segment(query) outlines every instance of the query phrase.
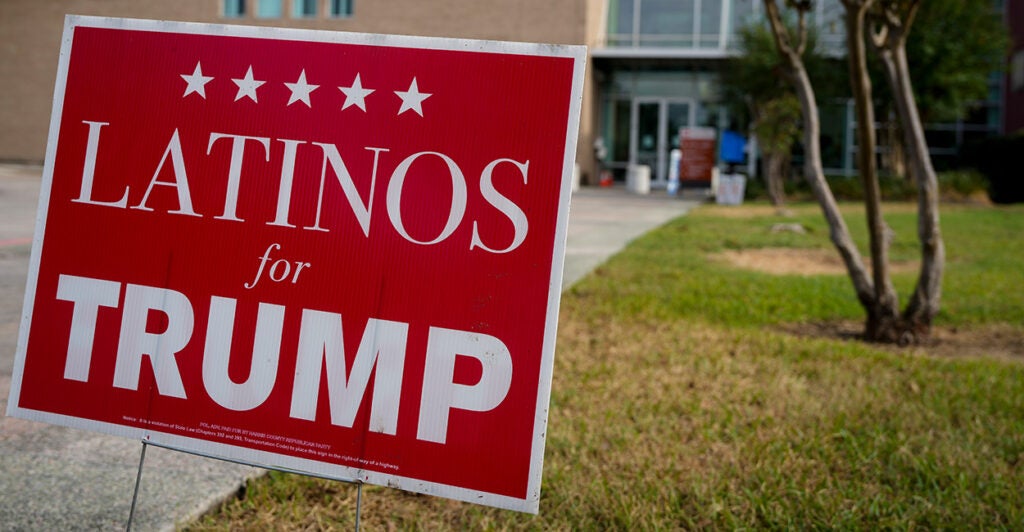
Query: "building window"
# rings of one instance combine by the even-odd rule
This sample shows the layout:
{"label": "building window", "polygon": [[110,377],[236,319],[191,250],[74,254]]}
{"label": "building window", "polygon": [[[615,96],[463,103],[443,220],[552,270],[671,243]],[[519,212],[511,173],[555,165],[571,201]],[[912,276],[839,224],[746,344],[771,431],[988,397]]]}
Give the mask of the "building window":
{"label": "building window", "polygon": [[257,17],[262,18],[282,18],[283,10],[282,0],[257,0]]}
{"label": "building window", "polygon": [[313,18],[317,17],[318,6],[319,0],[292,0],[292,5],[293,9],[292,12],[293,18]]}
{"label": "building window", "polygon": [[353,15],[353,0],[329,0],[329,16],[331,17],[338,18],[349,17]]}
{"label": "building window", "polygon": [[724,13],[722,1],[682,0],[609,0],[608,13],[608,46],[649,47],[717,48],[721,46],[720,37]]}
{"label": "building window", "polygon": [[237,18],[245,16],[245,0],[223,0],[223,16],[230,18]]}
{"label": "building window", "polygon": [[[764,13],[760,0],[608,0],[606,44],[610,47],[656,48],[682,48],[712,50],[734,49],[737,32],[747,25],[761,21]],[[826,52],[841,54],[844,41],[843,10],[840,0],[821,0],[813,3],[809,21],[816,26],[820,42]]]}
{"label": "building window", "polygon": [[683,47],[696,47],[695,34],[699,36],[701,29],[694,22],[700,19],[695,16],[698,3],[693,0],[643,0],[638,2],[639,12],[638,37],[639,45],[643,47],[662,47],[666,46]]}

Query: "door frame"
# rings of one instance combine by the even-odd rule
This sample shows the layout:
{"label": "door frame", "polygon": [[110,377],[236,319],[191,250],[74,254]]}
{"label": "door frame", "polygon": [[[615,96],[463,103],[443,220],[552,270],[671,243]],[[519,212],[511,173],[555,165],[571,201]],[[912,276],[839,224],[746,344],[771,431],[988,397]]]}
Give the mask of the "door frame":
{"label": "door frame", "polygon": [[656,143],[657,160],[656,167],[651,169],[651,185],[655,187],[665,187],[667,183],[668,154],[671,149],[668,145],[668,108],[670,104],[688,104],[687,127],[692,127],[696,118],[696,100],[692,98],[662,97],[639,96],[633,98],[631,103],[630,114],[629,165],[631,167],[637,164],[639,133],[639,105],[644,104],[658,103],[658,129]]}

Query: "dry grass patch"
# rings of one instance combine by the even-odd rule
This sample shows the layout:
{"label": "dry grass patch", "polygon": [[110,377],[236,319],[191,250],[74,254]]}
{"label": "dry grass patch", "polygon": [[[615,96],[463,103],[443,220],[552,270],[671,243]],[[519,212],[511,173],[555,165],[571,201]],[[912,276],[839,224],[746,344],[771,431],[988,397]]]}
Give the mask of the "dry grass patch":
{"label": "dry grass patch", "polygon": [[[1024,518],[1019,486],[1024,480],[1024,436],[992,415],[1019,419],[1023,369],[952,367],[924,357],[892,356],[857,343],[803,338],[757,330],[730,330],[699,323],[603,315],[589,311],[586,298],[567,299],[560,326],[540,515],[533,516],[375,487],[364,488],[362,524],[366,530],[600,530],[765,527],[823,527],[954,524],[1007,526]],[[322,530],[351,527],[354,514],[354,488],[338,483],[280,474],[252,482],[244,499],[227,502],[217,516],[191,526],[190,530]]]}
{"label": "dry grass patch", "polygon": [[771,205],[761,204],[747,204],[731,206],[707,204],[709,205],[702,205],[696,212],[702,215],[712,216],[726,218],[747,218],[777,216],[779,215],[778,209]]}
{"label": "dry grass patch", "polygon": [[[777,208],[769,204],[759,203],[747,203],[740,205],[723,205],[711,204],[703,205],[694,212],[700,216],[710,216],[723,218],[738,219],[766,217],[773,217],[783,220],[793,216],[814,215],[821,215],[820,207],[814,202],[800,202],[786,205],[781,211]],[[908,213],[917,213],[916,203],[908,202],[887,202],[882,205],[883,214]],[[863,204],[856,202],[843,202],[838,205],[842,214],[860,213],[864,212]]]}
{"label": "dry grass patch", "polygon": [[[1012,362],[1024,363],[1024,330],[1007,324],[990,324],[967,327],[957,327],[937,326],[933,328],[932,336],[923,344],[904,347],[882,344],[873,347],[895,354],[914,356],[928,356],[955,359],[994,359]],[[845,320],[839,321],[783,325],[778,329],[800,337],[811,338],[836,339],[860,343],[864,326],[863,322]]]}
{"label": "dry grass patch", "polygon": [[[725,263],[733,267],[777,275],[843,275],[847,274],[845,266],[835,249],[813,248],[809,249],[791,248],[753,248],[755,249],[726,250],[708,255],[711,260]],[[909,273],[919,269],[919,263],[915,261],[891,262],[889,270],[893,273]]]}

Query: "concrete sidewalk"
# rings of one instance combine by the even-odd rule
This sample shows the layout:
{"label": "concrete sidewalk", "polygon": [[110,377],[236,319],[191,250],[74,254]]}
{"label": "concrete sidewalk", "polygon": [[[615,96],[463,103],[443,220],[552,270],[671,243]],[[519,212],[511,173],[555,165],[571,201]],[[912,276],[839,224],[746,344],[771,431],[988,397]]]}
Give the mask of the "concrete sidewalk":
{"label": "concrete sidewalk", "polygon": [[667,196],[664,191],[645,196],[638,196],[617,188],[584,188],[574,194],[571,200],[563,281],[563,291],[620,250],[630,241],[656,227],[683,214],[700,203],[693,200],[683,200]]}
{"label": "concrete sidewalk", "polygon": [[[0,530],[71,530],[122,529],[128,518],[141,447],[138,441],[4,417],[10,384],[39,191],[40,168],[0,165]],[[237,492],[247,477],[258,475],[262,470],[153,447],[148,447],[134,523],[135,530],[169,530],[198,516],[212,505]],[[568,287],[639,235],[685,212],[697,203],[656,195],[641,197],[614,189],[585,189],[575,194],[571,204],[563,288]]]}

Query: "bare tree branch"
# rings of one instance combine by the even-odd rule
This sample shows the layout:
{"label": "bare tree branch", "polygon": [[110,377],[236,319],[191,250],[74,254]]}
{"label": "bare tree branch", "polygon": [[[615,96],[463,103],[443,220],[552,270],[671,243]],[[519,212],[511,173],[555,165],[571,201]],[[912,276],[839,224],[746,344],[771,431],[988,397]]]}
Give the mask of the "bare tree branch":
{"label": "bare tree branch", "polygon": [[900,338],[909,337],[911,341],[919,341],[929,335],[932,321],[940,308],[942,275],[944,271],[945,251],[940,227],[937,180],[930,158],[911,82],[905,44],[920,6],[920,0],[886,0],[881,13],[874,14],[877,23],[887,27],[887,38],[880,42],[872,41],[884,67],[884,72],[893,92],[895,105],[904,133],[909,166],[918,186],[918,237],[921,244],[921,265],[917,285],[902,315],[905,330]]}
{"label": "bare tree branch", "polygon": [[[763,0],[770,24],[774,40],[788,70],[801,107],[803,117],[804,175],[818,201],[830,229],[830,239],[842,258],[861,305],[867,310],[874,305],[874,287],[859,251],[853,241],[830,188],[825,179],[821,160],[819,115],[814,91],[801,56],[793,49],[790,36],[780,14],[776,0]],[[811,1],[786,0],[788,7],[797,9],[801,17],[812,8]]]}
{"label": "bare tree branch", "polygon": [[888,31],[889,27],[887,24],[876,21],[872,21],[870,30],[869,31],[872,44],[874,48],[880,48],[884,46],[888,38]]}
{"label": "bare tree branch", "polygon": [[794,52],[790,43],[788,32],[784,31],[785,26],[781,17],[778,6],[774,0],[765,0],[764,4],[769,18],[769,21],[773,29],[779,28],[782,31],[772,31],[778,49],[786,56],[791,56]]}

